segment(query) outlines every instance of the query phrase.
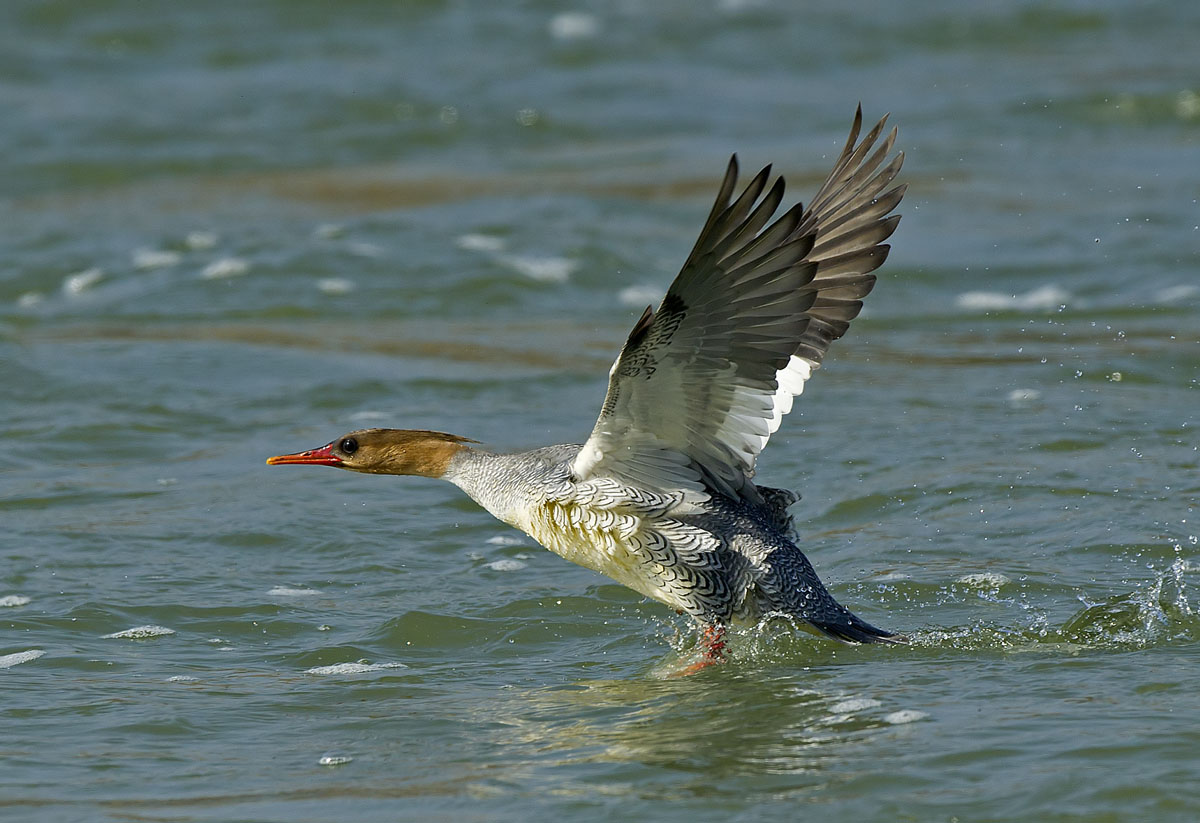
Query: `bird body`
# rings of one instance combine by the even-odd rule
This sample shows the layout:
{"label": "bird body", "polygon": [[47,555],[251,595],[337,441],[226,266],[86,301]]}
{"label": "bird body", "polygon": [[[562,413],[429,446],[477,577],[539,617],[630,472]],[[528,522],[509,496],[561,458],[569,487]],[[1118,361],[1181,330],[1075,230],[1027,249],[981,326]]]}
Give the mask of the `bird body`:
{"label": "bird body", "polygon": [[705,623],[752,623],[771,613],[801,616],[807,622],[842,639],[867,640],[888,636],[861,622],[830,597],[808,561],[780,525],[791,522],[784,507],[798,498],[792,493],[768,488],[767,502],[757,503],[717,496],[702,502],[691,502],[681,493],[665,494],[629,487],[604,477],[575,481],[570,470],[582,446],[560,445],[514,454],[495,454],[464,446],[448,463],[442,478],[454,483],[498,519],[522,531],[565,559],[593,570]]}
{"label": "bird body", "polygon": [[375,429],[352,432],[320,448],[271,458],[269,464],[324,464],[367,473],[410,474],[442,478],[457,485],[496,518],[524,532],[555,553],[695,618],[707,628],[712,662],[720,656],[722,627],[782,614],[847,642],[903,642],[899,635],[870,626],[833,599],[796,543],[788,508],[799,496],[754,483],[755,461],[834,341],[845,332],[874,283],[899,217],[891,213],[903,195],[903,185],[885,191],[899,170],[904,155],[889,157],[896,130],[879,142],[886,117],[859,142],[860,108],[845,148],[808,208],[798,203],[775,219],[784,191],[781,177],[768,190],[769,166],[734,200],[738,162],[733,158],[699,240],[656,312],[648,308],[635,325],[610,372],[607,395],[590,437],[582,444],[552,446],[515,454],[491,454],[459,436],[432,431]]}

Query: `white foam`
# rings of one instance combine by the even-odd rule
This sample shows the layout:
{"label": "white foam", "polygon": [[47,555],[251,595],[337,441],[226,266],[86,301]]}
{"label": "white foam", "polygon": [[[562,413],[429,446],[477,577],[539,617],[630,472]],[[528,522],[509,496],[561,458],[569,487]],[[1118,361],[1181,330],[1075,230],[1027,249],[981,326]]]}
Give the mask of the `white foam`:
{"label": "white foam", "polygon": [[91,288],[103,279],[104,271],[98,267],[92,267],[66,277],[63,282],[62,289],[65,294],[72,296],[76,296]]}
{"label": "white foam", "polygon": [[527,567],[527,564],[519,560],[505,558],[485,564],[487,568],[503,572],[517,571]]}
{"label": "white foam", "polygon": [[740,13],[751,10],[760,8],[766,5],[765,0],[718,0],[716,7],[719,11],[732,14]]}
{"label": "white foam", "polygon": [[1022,294],[1008,294],[996,292],[974,291],[961,294],[956,298],[956,304],[961,308],[979,311],[1019,309],[1031,310],[1036,309],[1056,309],[1067,304],[1071,298],[1070,293],[1055,286],[1043,286]]}
{"label": "white foam", "polygon": [[296,588],[280,586],[275,586],[266,593],[270,596],[293,597],[318,596],[322,593],[318,590],[309,588]]}
{"label": "white foam", "polygon": [[333,223],[325,223],[317,226],[313,232],[313,236],[319,239],[330,239],[335,238],[343,234],[345,230],[344,225]]}
{"label": "white foam", "polygon": [[193,250],[205,250],[213,248],[217,243],[219,238],[214,232],[198,230],[189,233],[185,238],[184,242],[187,247]]}
{"label": "white foam", "polygon": [[582,12],[562,12],[553,16],[548,23],[548,28],[552,37],[561,41],[570,41],[591,38],[597,35],[600,29],[599,20],[593,15]]}
{"label": "white foam", "polygon": [[967,574],[957,578],[956,582],[972,587],[979,588],[998,588],[1011,582],[1010,578],[1002,574],[994,572],[980,572]]}
{"label": "white foam", "polygon": [[347,764],[353,761],[353,757],[342,755],[323,755],[317,761],[319,765],[328,766],[338,766]]}
{"label": "white foam", "polygon": [[372,664],[361,662],[345,663],[314,667],[306,670],[305,674],[324,675],[346,675],[372,672],[398,668],[408,668],[405,664],[396,662]]}
{"label": "white foam", "polygon": [[18,652],[0,656],[0,669],[5,669],[37,659],[46,654],[45,650],[37,649],[25,650],[27,651]]}
{"label": "white foam", "polygon": [[1188,284],[1182,284],[1165,288],[1155,293],[1155,298],[1158,303],[1169,304],[1185,300],[1200,294],[1200,286]]}
{"label": "white foam", "polygon": [[7,595],[0,598],[0,607],[17,607],[26,605],[31,602],[31,597],[20,595]]}
{"label": "white foam", "polygon": [[907,580],[911,579],[911,575],[907,573],[893,571],[876,576],[874,579],[879,582],[889,582]]}
{"label": "white foam", "polygon": [[455,242],[458,247],[466,250],[479,251],[499,251],[504,249],[506,244],[504,239],[496,236],[474,233],[467,233],[456,238]]}
{"label": "white foam", "polygon": [[928,713],[917,710],[906,709],[890,713],[884,716],[883,720],[888,723],[894,725],[901,725],[919,721],[928,717]]}
{"label": "white foam", "polygon": [[539,282],[564,283],[578,267],[578,263],[569,259],[558,257],[539,257],[516,255],[509,255],[501,258],[504,263],[523,275]]}
{"label": "white foam", "polygon": [[168,250],[138,249],[132,253],[132,261],[135,269],[150,269],[171,267],[179,263],[183,257],[177,252]]}
{"label": "white foam", "polygon": [[176,632],[172,629],[157,625],[143,625],[101,636],[104,639],[145,639],[163,636],[174,635]]}
{"label": "white foam", "polygon": [[1200,96],[1194,91],[1190,89],[1184,89],[1176,94],[1175,109],[1176,115],[1182,119],[1189,120],[1200,117]]}
{"label": "white foam", "polygon": [[984,311],[1011,308],[1016,295],[1005,295],[1000,293],[973,291],[958,295],[955,302],[961,308]]}
{"label": "white foam", "polygon": [[838,714],[848,714],[863,711],[869,709],[876,708],[882,705],[880,700],[869,698],[850,698],[839,702],[830,707],[830,712]]}
{"label": "white foam", "polygon": [[175,675],[167,678],[165,682],[197,682],[198,678],[188,675]]}
{"label": "white foam", "polygon": [[352,254],[361,257],[373,259],[383,256],[383,249],[378,245],[365,241],[353,241],[347,244],[347,250]]}
{"label": "white foam", "polygon": [[44,295],[35,291],[31,291],[23,293],[19,296],[16,302],[17,307],[22,308],[30,308],[40,303],[44,300]]}
{"label": "white foam", "polygon": [[351,421],[385,420],[391,417],[388,413],[379,411],[367,410],[354,413],[347,418]]}
{"label": "white foam", "polygon": [[513,535],[503,534],[488,538],[485,542],[492,545],[509,546],[524,545],[526,541]]}
{"label": "white foam", "polygon": [[214,261],[207,265],[201,272],[201,278],[206,279],[220,279],[243,275],[249,270],[249,263],[241,258],[233,257],[225,257]]}
{"label": "white foam", "polygon": [[316,283],[317,288],[323,293],[331,295],[339,295],[346,294],[354,290],[355,286],[354,282],[345,278],[321,278]]}
{"label": "white foam", "polygon": [[1032,404],[1040,399],[1041,393],[1037,389],[1027,388],[1018,388],[1009,392],[1006,399],[1009,404],[1016,407],[1024,407]]}
{"label": "white foam", "polygon": [[638,284],[621,289],[618,293],[618,300],[623,305],[637,308],[641,308],[649,304],[651,305],[659,303],[665,294],[659,286],[644,284]]}

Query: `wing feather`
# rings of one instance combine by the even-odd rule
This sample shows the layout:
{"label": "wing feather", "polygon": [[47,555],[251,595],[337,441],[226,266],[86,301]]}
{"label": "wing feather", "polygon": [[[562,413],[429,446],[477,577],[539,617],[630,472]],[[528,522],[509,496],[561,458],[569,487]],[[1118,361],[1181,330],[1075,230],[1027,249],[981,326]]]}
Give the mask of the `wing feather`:
{"label": "wing feather", "polygon": [[873,273],[885,260],[900,216],[891,214],[905,193],[903,184],[886,190],[902,167],[903,153],[891,156],[897,132],[894,128],[882,139],[886,115],[859,141],[862,119],[860,106],[843,150],[807,209],[799,202],[772,220],[783,201],[785,185],[781,177],[768,187],[770,166],[759,172],[735,199],[739,163],[732,157],[700,236],[657,311],[648,308],[635,325],[610,372],[608,392],[595,429],[572,464],[577,479],[607,478],[643,489],[699,500],[713,493],[759,500],[752,478],[758,456],[823,358],[830,343],[844,333],[876,281]]}

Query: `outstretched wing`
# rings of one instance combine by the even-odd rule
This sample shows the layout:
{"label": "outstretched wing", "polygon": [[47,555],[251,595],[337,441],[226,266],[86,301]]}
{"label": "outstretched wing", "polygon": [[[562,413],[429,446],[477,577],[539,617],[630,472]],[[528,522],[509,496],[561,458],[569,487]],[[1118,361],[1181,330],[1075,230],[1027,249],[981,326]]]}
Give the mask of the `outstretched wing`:
{"label": "outstretched wing", "polygon": [[733,201],[738,168],[736,154],[731,160],[713,208],[695,246],[656,312],[648,308],[635,326],[611,370],[607,396],[595,427],[571,467],[577,479],[606,476],[643,488],[757,498],[751,482],[757,457],[832,343],[845,332],[876,280],[872,272],[884,262],[890,247],[883,243],[894,231],[900,215],[890,215],[903,195],[904,185],[884,191],[902,167],[902,152],[889,159],[897,130],[880,142],[886,116],[858,143],[862,119],[860,106],[845,148],[807,209],[798,203],[771,223],[785,193],[781,177],[766,192],[771,167],[764,168]]}

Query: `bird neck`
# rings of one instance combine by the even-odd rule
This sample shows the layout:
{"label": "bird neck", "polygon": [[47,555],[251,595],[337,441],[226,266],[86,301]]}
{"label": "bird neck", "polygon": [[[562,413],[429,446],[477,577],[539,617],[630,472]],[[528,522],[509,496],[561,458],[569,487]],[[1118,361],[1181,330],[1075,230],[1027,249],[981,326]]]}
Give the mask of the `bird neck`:
{"label": "bird neck", "polygon": [[528,461],[523,454],[499,454],[471,447],[463,447],[452,456],[441,478],[454,484],[495,517],[521,529],[529,496],[538,490],[531,487],[533,478],[527,477]]}

